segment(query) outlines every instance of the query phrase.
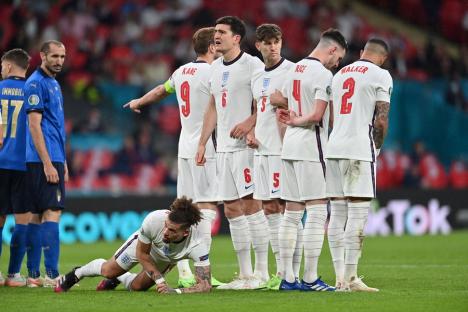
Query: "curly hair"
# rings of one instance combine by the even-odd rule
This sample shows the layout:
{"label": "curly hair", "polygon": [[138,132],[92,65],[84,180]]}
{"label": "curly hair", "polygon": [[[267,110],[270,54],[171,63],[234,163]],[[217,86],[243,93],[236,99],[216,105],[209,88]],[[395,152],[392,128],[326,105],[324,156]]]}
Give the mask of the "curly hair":
{"label": "curly hair", "polygon": [[170,212],[168,217],[171,222],[178,224],[182,224],[183,228],[188,228],[193,225],[195,225],[199,223],[201,219],[201,215],[200,211],[197,207],[192,200],[184,196],[180,198],[176,198],[170,206]]}

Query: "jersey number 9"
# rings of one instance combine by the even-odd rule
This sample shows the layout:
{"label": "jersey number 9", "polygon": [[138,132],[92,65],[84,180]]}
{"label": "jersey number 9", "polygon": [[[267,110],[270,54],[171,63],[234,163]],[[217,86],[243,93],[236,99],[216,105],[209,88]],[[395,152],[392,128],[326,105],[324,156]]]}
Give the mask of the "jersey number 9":
{"label": "jersey number 9", "polygon": [[190,114],[190,86],[188,82],[189,81],[184,81],[181,85],[181,89],[180,96],[182,100],[184,103],[185,104],[181,106],[181,111],[183,115],[183,116],[188,117]]}

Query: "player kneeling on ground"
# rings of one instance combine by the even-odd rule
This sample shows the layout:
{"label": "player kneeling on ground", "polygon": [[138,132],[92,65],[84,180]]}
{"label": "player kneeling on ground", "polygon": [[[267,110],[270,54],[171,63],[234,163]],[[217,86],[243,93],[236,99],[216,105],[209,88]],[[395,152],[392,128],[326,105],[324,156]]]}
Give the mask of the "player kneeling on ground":
{"label": "player kneeling on ground", "polygon": [[[137,291],[146,290],[156,284],[156,290],[160,293],[180,293],[209,292],[211,288],[211,272],[207,247],[201,240],[201,234],[196,226],[201,220],[200,212],[190,198],[183,197],[175,200],[171,205],[169,210],[160,210],[152,212],[144,219],[141,228],[129,237],[127,241],[121,246],[110,260],[96,259],[81,267],[75,268],[60,279],[55,288],[55,292],[62,292],[67,291],[75,284],[84,277],[95,276],[103,276],[107,278],[98,284],[97,290],[111,290],[121,283],[129,290]],[[170,288],[163,277],[182,259],[193,259],[195,268],[195,275],[197,283],[192,287],[179,289]],[[137,274],[127,272],[139,262],[142,266],[142,271]]]}

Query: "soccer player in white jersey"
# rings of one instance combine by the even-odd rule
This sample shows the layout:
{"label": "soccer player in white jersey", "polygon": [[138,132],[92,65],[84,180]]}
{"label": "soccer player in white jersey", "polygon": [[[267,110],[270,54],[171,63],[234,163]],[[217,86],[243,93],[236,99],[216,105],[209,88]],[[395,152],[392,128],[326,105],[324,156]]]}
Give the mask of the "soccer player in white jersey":
{"label": "soccer player in white jersey", "polygon": [[[298,62],[289,73],[284,91],[287,96],[289,110],[280,109],[276,110],[280,120],[288,125],[283,142],[282,155],[282,181],[281,196],[286,202],[286,208],[280,227],[280,257],[283,262],[285,274],[280,286],[280,290],[333,291],[334,287],[329,286],[320,279],[317,273],[318,259],[320,255],[324,237],[324,229],[327,216],[327,201],[325,191],[325,164],[323,156],[323,151],[326,145],[328,134],[329,112],[328,103],[330,98],[332,74],[329,69],[336,68],[346,52],[347,44],[341,33],[334,29],[329,29],[323,33],[317,46],[308,57]],[[303,216],[304,208],[308,212],[303,235],[304,245],[304,275],[301,283],[295,279],[293,272],[292,259],[297,232],[297,226]]]}
{"label": "soccer player in white jersey", "polygon": [[[135,99],[124,105],[138,113],[142,107],[166,98],[169,94],[176,93],[180,111],[180,117],[182,128],[179,140],[178,155],[177,197],[185,196],[192,198],[202,212],[202,220],[199,225],[204,235],[204,240],[210,250],[211,242],[211,226],[216,217],[217,190],[216,185],[216,162],[214,145],[212,139],[208,142],[206,152],[207,161],[204,167],[197,166],[194,158],[197,150],[197,146],[201,131],[203,121],[203,117],[210,94],[208,85],[211,71],[211,64],[217,55],[214,44],[214,27],[198,29],[193,36],[193,47],[197,55],[196,60],[179,67],[165,83],[156,87],[140,98]],[[178,262],[179,278],[179,286],[189,287],[194,284],[195,280],[190,268],[188,260]],[[213,278],[212,286],[220,286],[220,282]]]}
{"label": "soccer player in white jersey", "polygon": [[[75,268],[60,279],[55,288],[55,292],[62,292],[67,291],[80,280],[85,277],[102,276],[108,278],[98,283],[97,290],[111,290],[121,283],[129,290],[135,291],[146,290],[156,284],[156,288],[159,293],[182,293],[209,292],[211,288],[211,271],[207,246],[202,242],[203,234],[197,226],[201,219],[201,213],[192,200],[184,197],[175,200],[171,205],[169,210],[156,210],[146,216],[140,229],[130,236],[126,242],[120,247],[112,258],[108,260],[102,259],[96,259],[81,267]],[[182,259],[193,259],[197,283],[193,287],[171,289],[163,277]],[[142,267],[142,271],[137,274],[127,272],[139,263]]]}
{"label": "soccer player in white jersey", "polygon": [[[236,252],[240,269],[238,278],[226,285],[219,286],[223,289],[247,289],[256,288],[269,279],[267,266],[268,248],[268,227],[266,218],[259,204],[252,196],[254,188],[253,179],[253,150],[248,148],[245,137],[255,124],[255,114],[252,114],[252,101],[251,80],[253,76],[264,68],[264,64],[257,58],[240,50],[240,42],[245,35],[245,25],[238,17],[227,16],[217,19],[215,29],[215,44],[217,51],[223,55],[212,64],[212,75],[210,81],[211,96],[205,116],[196,158],[199,165],[205,163],[206,144],[216,126],[217,132],[217,155],[218,193],[224,203],[225,214],[229,222],[230,230],[234,248]],[[250,251],[251,243],[255,253],[255,271],[252,270]]]}
{"label": "soccer player in white jersey", "polygon": [[332,89],[334,126],[330,136],[326,152],[327,163],[326,182],[327,196],[331,198],[331,215],[328,231],[329,243],[336,274],[337,288],[345,290],[374,292],[379,290],[364,284],[357,274],[357,268],[363,245],[364,231],[372,198],[376,198],[376,178],[375,174],[376,158],[381,147],[388,128],[388,117],[393,81],[388,71],[380,68],[387,58],[388,52],[388,45],[381,39],[370,39],[361,53],[361,59],[341,69],[333,78]]}
{"label": "soccer player in white jersey", "polygon": [[279,253],[279,239],[278,234],[283,208],[280,203],[281,169],[281,156],[282,139],[281,130],[276,119],[275,109],[270,103],[269,96],[275,89],[282,89],[285,76],[294,64],[281,56],[282,38],[282,32],[279,26],[274,24],[262,24],[256,28],[256,48],[261,52],[265,65],[264,71],[260,75],[256,75],[252,82],[252,91],[257,110],[257,118],[255,126],[247,137],[247,142],[250,147],[255,148],[254,163],[254,179],[255,189],[253,195],[255,199],[262,201],[263,209],[268,222],[271,246],[276,262],[276,273],[268,282],[268,289],[277,289],[281,281],[282,271]]}

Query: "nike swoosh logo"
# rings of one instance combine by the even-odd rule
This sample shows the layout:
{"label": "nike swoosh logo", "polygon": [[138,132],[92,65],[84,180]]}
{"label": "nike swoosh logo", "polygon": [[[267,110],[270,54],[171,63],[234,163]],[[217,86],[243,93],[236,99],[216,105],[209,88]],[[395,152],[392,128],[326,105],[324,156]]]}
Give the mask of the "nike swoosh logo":
{"label": "nike swoosh logo", "polygon": [[278,192],[281,190],[277,189],[279,190],[272,190],[271,193],[273,194]]}
{"label": "nike swoosh logo", "polygon": [[245,185],[245,190],[247,190],[253,186],[253,183],[252,185],[246,186]]}

